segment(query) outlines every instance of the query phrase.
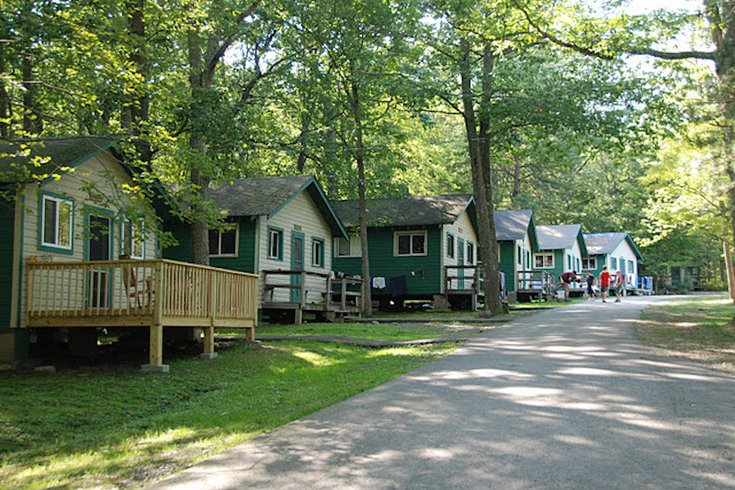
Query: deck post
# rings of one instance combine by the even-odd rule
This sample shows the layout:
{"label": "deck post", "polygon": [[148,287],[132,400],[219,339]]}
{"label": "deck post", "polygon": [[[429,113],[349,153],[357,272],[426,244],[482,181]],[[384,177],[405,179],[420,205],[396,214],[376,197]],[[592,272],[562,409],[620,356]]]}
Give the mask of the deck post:
{"label": "deck post", "polygon": [[149,354],[149,363],[142,366],[140,371],[147,372],[154,372],[169,373],[169,366],[163,363],[163,325],[160,323],[155,323],[150,325]]}
{"label": "deck post", "polygon": [[325,305],[325,311],[330,311],[331,309],[331,303],[332,295],[331,297],[332,287],[332,276],[333,275],[329,274],[326,279]]}
{"label": "deck post", "polygon": [[162,261],[156,265],[155,272],[155,290],[156,288],[154,311],[154,320],[150,327],[149,344],[149,364],[144,365],[140,368],[144,372],[158,372],[169,373],[169,366],[163,363],[163,325],[162,320],[163,314],[164,290],[163,283],[164,273],[163,269],[164,265]]}
{"label": "deck post", "polygon": [[200,356],[200,358],[205,359],[213,359],[219,356],[214,350],[214,328],[213,324],[209,326],[204,328],[204,348],[203,352]]}

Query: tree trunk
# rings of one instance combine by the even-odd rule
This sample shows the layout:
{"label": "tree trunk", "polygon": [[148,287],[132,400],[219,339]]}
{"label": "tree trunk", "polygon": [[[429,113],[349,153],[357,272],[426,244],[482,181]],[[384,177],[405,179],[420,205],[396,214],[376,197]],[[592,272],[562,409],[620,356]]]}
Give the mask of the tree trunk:
{"label": "tree trunk", "polygon": [[490,154],[490,129],[491,121],[490,110],[494,61],[494,56],[491,43],[487,41],[483,47],[481,84],[482,91],[479,101],[479,129],[480,157],[479,164],[482,168],[485,185],[487,207],[489,218],[487,222],[487,234],[490,245],[486,254],[487,260],[485,286],[486,284],[485,299],[486,308],[497,314],[502,312],[500,292],[500,283],[497,248],[497,240],[494,219],[494,213],[493,190],[494,186],[493,171]]}
{"label": "tree trunk", "polygon": [[733,266],[732,256],[730,243],[724,239],[723,244],[723,248],[725,265],[727,280],[729,296],[731,301],[735,301],[735,270]]}
{"label": "tree trunk", "polygon": [[24,107],[23,118],[23,129],[26,134],[37,134],[41,132],[42,128],[42,123],[37,108],[35,107],[36,101],[36,85],[33,79],[33,54],[30,50],[23,55],[22,70],[23,84],[24,88],[23,103]]}
{"label": "tree trunk", "polygon": [[485,309],[493,313],[499,313],[499,283],[497,263],[497,249],[491,235],[490,226],[492,218],[487,198],[484,171],[481,161],[479,140],[472,88],[471,52],[469,42],[463,38],[460,42],[462,57],[459,62],[464,123],[466,131],[471,166],[473,189],[477,207],[477,216],[479,236],[479,246],[485,278]]}
{"label": "tree trunk", "polygon": [[355,149],[354,156],[358,171],[359,216],[359,224],[361,245],[363,288],[363,315],[367,317],[372,316],[372,304],[370,270],[368,248],[368,220],[366,204],[366,187],[363,133],[361,111],[361,106],[360,91],[357,82],[353,80],[351,84],[351,99],[353,110],[353,114],[355,125],[355,140],[356,144]]}
{"label": "tree trunk", "polygon": [[[209,180],[198,166],[202,162],[193,162],[194,166],[191,170],[190,179],[191,185],[191,205],[192,209],[191,240],[192,262],[203,265],[209,265],[209,240],[208,225],[201,215],[201,208],[206,200],[206,192],[209,184]],[[202,49],[200,36],[195,27],[189,29],[188,38],[189,78],[192,101],[194,107],[203,102],[204,80],[202,69]],[[189,145],[194,154],[204,156],[206,152],[206,146],[197,124],[193,124],[189,140]]]}
{"label": "tree trunk", "polygon": [[148,137],[147,125],[149,117],[149,98],[146,81],[148,77],[148,69],[146,51],[147,44],[146,35],[146,27],[144,15],[144,0],[128,0],[125,5],[128,23],[129,47],[129,53],[128,59],[131,64],[140,75],[143,82],[131,88],[131,94],[124,107],[122,116],[123,126],[132,140],[136,150],[137,156],[143,166],[148,167],[152,160],[152,152]]}
{"label": "tree trunk", "polygon": [[520,179],[521,163],[520,158],[514,154],[513,159],[514,163],[513,174],[513,188],[511,196],[511,202],[515,205],[516,200],[520,194],[521,190],[521,177]]}
{"label": "tree trunk", "polygon": [[11,108],[9,95],[6,88],[5,79],[7,64],[5,57],[5,50],[4,43],[0,42],[0,138],[5,139],[9,139],[10,133],[10,126]]}

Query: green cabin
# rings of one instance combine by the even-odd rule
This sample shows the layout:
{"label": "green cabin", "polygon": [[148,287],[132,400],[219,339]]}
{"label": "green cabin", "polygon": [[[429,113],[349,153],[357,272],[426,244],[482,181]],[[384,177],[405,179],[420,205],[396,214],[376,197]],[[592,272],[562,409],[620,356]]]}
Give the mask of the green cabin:
{"label": "green cabin", "polygon": [[559,276],[566,271],[575,271],[579,273],[582,268],[582,257],[589,257],[581,225],[577,224],[564,225],[536,226],[539,245],[539,251],[533,254],[533,269],[551,274],[558,280]]}
{"label": "green cabin", "polygon": [[539,245],[533,211],[529,210],[504,210],[494,212],[494,218],[498,251],[499,268],[501,273],[503,291],[509,301],[515,301],[518,289],[528,289],[533,276],[532,271],[532,264],[533,254],[539,251]]}
{"label": "green cabin", "polygon": [[618,270],[624,274],[626,285],[626,290],[632,291],[638,288],[639,262],[642,258],[642,254],[630,234],[623,232],[609,232],[605,233],[585,234],[584,236],[588,254],[582,258],[582,271],[591,273],[597,277],[601,271],[605,264],[612,275]]}
{"label": "green cabin", "polygon": [[[125,188],[133,183],[131,170],[124,164],[115,150],[117,138],[84,136],[48,138],[0,143],[0,291],[0,362],[16,362],[49,347],[52,328],[28,328],[26,315],[27,271],[30,262],[39,264],[74,261],[113,260],[123,254],[133,259],[154,259],[160,257],[154,209]],[[62,298],[50,298],[41,308],[57,308],[76,294],[70,278]],[[33,284],[34,303],[38,302],[40,290],[48,288],[49,284]],[[70,332],[70,339],[83,332],[95,334],[86,341],[96,340],[96,332],[85,332],[91,329],[77,329]],[[81,293],[73,301],[80,302]],[[48,281],[58,281],[53,275]]]}
{"label": "green cabin", "polygon": [[[346,239],[347,233],[318,181],[309,175],[240,179],[209,190],[208,197],[226,218],[228,226],[209,231],[209,258],[211,266],[260,275],[259,310],[295,310],[297,324],[303,310],[311,308],[318,310],[324,309],[330,286],[328,279],[332,274],[332,246],[334,237]],[[184,261],[191,261],[191,240],[190,227],[182,222],[166,225],[178,242],[177,246],[167,248],[163,254],[168,258]]]}
{"label": "green cabin", "polygon": [[[448,302],[452,307],[475,308],[480,294],[480,282],[477,278],[477,250],[478,238],[476,224],[475,202],[473,196],[463,194],[368,200],[366,204],[368,216],[368,247],[370,266],[371,293],[374,300],[379,301],[381,308],[402,307],[407,300],[433,301],[436,306],[445,306]],[[334,207],[341,220],[351,232],[349,237],[336,239],[334,249],[334,270],[339,274],[362,275],[361,243],[358,235],[359,221],[359,202],[355,200],[334,202]]]}

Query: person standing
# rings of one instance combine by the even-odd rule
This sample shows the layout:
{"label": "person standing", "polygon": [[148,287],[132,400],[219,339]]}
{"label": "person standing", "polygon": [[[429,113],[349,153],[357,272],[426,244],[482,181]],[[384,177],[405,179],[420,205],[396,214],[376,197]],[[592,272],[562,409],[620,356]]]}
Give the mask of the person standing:
{"label": "person standing", "polygon": [[606,297],[607,297],[610,285],[611,275],[607,269],[607,265],[604,265],[601,273],[599,278],[600,282],[600,285],[602,302],[606,302]]}
{"label": "person standing", "polygon": [[562,273],[560,277],[561,281],[561,285],[564,291],[565,301],[569,302],[570,298],[571,283],[577,281],[576,275],[576,271],[572,270],[574,271]]}
{"label": "person standing", "polygon": [[616,271],[614,278],[614,283],[613,285],[616,297],[615,303],[620,303],[621,301],[623,288],[625,287],[624,278],[623,274],[619,271]]}
{"label": "person standing", "polygon": [[589,271],[586,280],[587,288],[587,292],[588,298],[594,298],[595,296],[594,287],[593,287],[595,283],[595,279],[592,273],[590,272]]}

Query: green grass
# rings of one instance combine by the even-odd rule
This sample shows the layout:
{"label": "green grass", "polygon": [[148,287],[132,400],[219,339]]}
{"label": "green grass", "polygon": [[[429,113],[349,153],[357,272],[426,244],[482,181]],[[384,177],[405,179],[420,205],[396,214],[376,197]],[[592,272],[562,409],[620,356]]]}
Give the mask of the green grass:
{"label": "green grass", "polygon": [[72,488],[140,486],[203,459],[207,456],[380,384],[452,351],[456,346],[452,344],[374,350],[359,347],[303,341],[282,341],[257,347],[241,344],[220,351],[220,357],[214,360],[186,359],[171,361],[171,374],[140,374],[135,366],[98,367],[68,370],[48,375],[29,372],[5,371],[0,382],[0,488]]}
{"label": "green grass", "polygon": [[435,337],[464,336],[486,332],[489,328],[476,325],[443,323],[420,324],[389,324],[357,323],[313,323],[298,325],[265,325],[258,328],[255,336],[278,335],[338,336],[382,340],[402,340],[423,339]]}
{"label": "green grass", "polygon": [[636,331],[640,339],[649,344],[666,350],[675,355],[706,364],[718,369],[735,372],[735,327],[733,323],[735,308],[726,296],[722,295],[675,297],[655,304],[644,312]]}

